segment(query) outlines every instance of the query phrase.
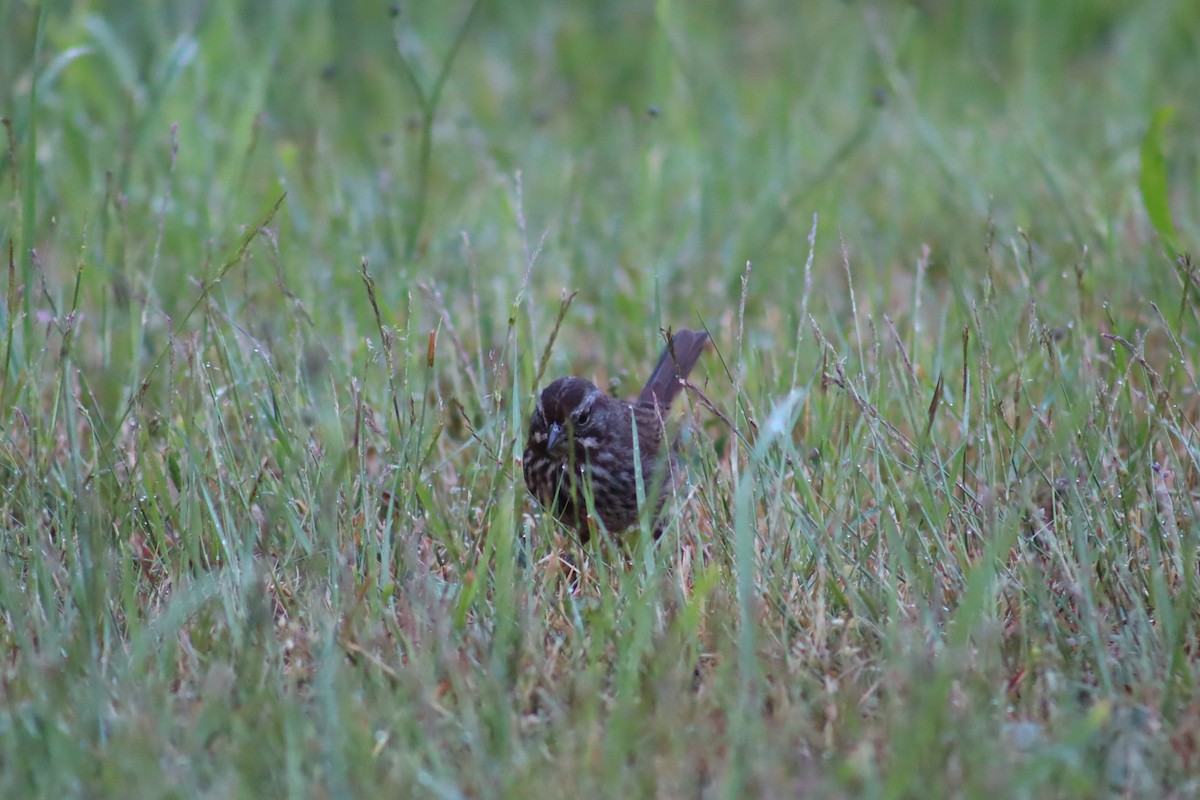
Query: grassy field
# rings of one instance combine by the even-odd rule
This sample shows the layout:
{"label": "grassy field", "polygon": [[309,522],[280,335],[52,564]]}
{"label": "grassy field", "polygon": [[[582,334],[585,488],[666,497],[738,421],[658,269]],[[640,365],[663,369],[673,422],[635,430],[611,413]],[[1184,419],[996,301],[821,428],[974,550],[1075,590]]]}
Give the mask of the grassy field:
{"label": "grassy field", "polygon": [[[749,2],[209,2],[3,1],[0,6],[4,370],[0,390],[0,797],[695,797],[996,798],[1193,797],[1200,793],[1200,355],[1200,274],[1188,255],[1200,240],[1200,19],[1191,0],[955,3]],[[685,506],[658,545],[637,534],[580,545],[529,501],[519,466],[534,387],[573,372],[627,397],[637,393],[669,327],[707,327],[716,345],[698,366],[684,412]]]}

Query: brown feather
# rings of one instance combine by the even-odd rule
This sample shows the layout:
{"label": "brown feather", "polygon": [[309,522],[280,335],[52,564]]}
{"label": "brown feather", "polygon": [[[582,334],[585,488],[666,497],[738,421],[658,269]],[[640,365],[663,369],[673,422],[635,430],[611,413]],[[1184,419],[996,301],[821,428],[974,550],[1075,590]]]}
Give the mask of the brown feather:
{"label": "brown feather", "polygon": [[681,381],[685,380],[699,358],[709,338],[707,332],[682,329],[675,332],[638,397],[638,403],[657,406],[665,413],[683,387]]}

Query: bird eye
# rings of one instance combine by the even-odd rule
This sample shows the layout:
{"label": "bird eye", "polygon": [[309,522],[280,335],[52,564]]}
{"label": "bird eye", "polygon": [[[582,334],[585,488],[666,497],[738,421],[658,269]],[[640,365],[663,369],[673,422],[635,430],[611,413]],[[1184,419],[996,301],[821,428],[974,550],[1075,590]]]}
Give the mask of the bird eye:
{"label": "bird eye", "polygon": [[576,422],[575,424],[580,427],[586,426],[588,424],[590,417],[590,410],[584,410],[577,415]]}

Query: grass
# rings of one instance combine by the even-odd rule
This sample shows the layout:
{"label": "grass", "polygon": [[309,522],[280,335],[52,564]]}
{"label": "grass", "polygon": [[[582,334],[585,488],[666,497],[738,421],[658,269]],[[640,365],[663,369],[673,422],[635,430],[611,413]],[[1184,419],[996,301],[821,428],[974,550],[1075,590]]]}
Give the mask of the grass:
{"label": "grass", "polygon": [[[6,258],[0,452],[0,796],[346,797],[380,793],[426,797],[1189,797],[1200,791],[1197,368],[1197,158],[1194,77],[1200,25],[1188,2],[992,3],[985,11],[937,3],[492,3],[12,3],[0,5],[0,74],[6,135],[0,239]],[[658,547],[638,537],[582,547],[531,507],[518,468],[534,387],[557,374],[580,373],[625,396],[635,395],[668,327],[707,327],[716,343],[693,377],[719,415],[689,396],[687,503]]]}

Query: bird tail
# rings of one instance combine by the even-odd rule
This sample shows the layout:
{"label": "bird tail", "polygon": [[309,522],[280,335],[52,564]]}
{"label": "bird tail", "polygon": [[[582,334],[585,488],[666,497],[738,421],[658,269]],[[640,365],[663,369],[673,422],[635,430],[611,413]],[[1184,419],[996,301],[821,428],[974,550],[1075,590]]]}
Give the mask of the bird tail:
{"label": "bird tail", "polygon": [[664,411],[669,407],[682,388],[682,384],[694,366],[709,339],[707,332],[681,329],[670,336],[667,346],[637,399],[639,403],[655,405]]}

